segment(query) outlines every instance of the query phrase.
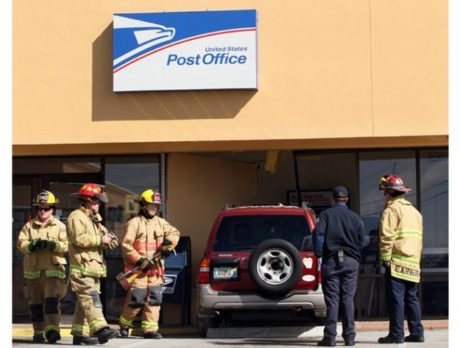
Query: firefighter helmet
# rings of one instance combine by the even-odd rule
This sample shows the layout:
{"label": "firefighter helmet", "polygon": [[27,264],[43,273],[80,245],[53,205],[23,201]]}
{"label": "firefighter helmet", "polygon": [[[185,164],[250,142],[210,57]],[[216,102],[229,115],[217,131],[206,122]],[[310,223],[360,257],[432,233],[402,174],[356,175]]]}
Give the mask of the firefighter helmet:
{"label": "firefighter helmet", "polygon": [[141,205],[152,204],[158,204],[158,205],[162,204],[160,193],[159,191],[156,191],[152,189],[147,189],[140,195],[138,201]]}
{"label": "firefighter helmet", "polygon": [[33,205],[37,205],[35,206],[42,205],[57,206],[59,202],[59,201],[52,192],[44,190],[42,190],[36,197],[34,201],[33,200]]}
{"label": "firefighter helmet", "polygon": [[92,198],[96,198],[102,202],[108,202],[108,199],[106,194],[101,186],[93,183],[87,183],[82,186],[79,190],[78,194],[82,200],[87,200]]}
{"label": "firefighter helmet", "polygon": [[399,176],[395,175],[385,175],[381,177],[379,186],[379,190],[380,190],[391,193],[396,192],[394,191],[405,193],[413,189],[405,186],[403,181]]}

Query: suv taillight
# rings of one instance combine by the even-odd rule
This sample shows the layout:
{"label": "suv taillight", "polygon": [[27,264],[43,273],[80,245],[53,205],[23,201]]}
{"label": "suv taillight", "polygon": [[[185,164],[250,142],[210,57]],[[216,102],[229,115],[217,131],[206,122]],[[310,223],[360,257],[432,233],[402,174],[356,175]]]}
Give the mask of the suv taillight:
{"label": "suv taillight", "polygon": [[198,276],[198,280],[199,284],[209,284],[210,282],[210,259],[208,258],[203,258],[200,263],[200,266]]}

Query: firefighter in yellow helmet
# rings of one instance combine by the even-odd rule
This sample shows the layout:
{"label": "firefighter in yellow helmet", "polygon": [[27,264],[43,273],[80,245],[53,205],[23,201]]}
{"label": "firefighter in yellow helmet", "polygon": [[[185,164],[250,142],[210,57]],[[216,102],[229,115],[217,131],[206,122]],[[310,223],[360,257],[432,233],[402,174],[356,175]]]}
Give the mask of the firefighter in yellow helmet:
{"label": "firefighter in yellow helmet", "polygon": [[165,271],[163,261],[152,263],[150,260],[154,254],[160,251],[168,252],[173,250],[176,246],[180,237],[179,231],[165,220],[157,215],[161,203],[160,192],[149,189],[141,194],[138,201],[140,208],[139,214],[135,217],[128,221],[125,234],[121,245],[126,272],[139,264],[142,272],[132,283],[132,287],[127,293],[124,305],[119,321],[121,337],[128,337],[130,328],[137,314],[143,309],[141,327],[144,339],[161,339],[158,323],[162,298],[162,286],[164,282],[163,276]]}
{"label": "firefighter in yellow helmet", "polygon": [[66,262],[64,255],[68,249],[66,226],[52,215],[58,204],[58,200],[52,192],[44,190],[38,194],[33,202],[37,212],[35,217],[24,225],[18,236],[17,248],[24,256],[24,276],[25,280],[24,293],[29,306],[30,314],[34,332],[33,343],[44,343],[46,338],[49,343],[55,343],[61,339],[60,330],[60,301],[66,292],[67,286],[65,271]]}
{"label": "firefighter in yellow helmet", "polygon": [[[101,202],[108,202],[107,197],[102,187],[96,184],[89,183],[82,186],[77,194],[80,201],[80,207],[70,214],[67,222],[70,245],[69,246],[70,272],[70,285],[77,298],[71,332],[73,336],[73,345],[83,345],[102,344],[116,336],[116,331],[111,330],[104,317],[100,297],[100,279],[106,277],[106,264],[103,254],[104,249],[113,249],[119,244],[115,234],[109,233],[102,223],[102,219],[99,210]],[[96,339],[88,336],[96,336]]]}

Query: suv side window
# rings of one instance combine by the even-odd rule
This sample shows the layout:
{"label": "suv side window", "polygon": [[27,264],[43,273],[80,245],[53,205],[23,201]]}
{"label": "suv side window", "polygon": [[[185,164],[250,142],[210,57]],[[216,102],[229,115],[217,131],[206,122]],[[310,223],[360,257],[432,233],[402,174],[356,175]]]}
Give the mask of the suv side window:
{"label": "suv side window", "polygon": [[304,216],[300,215],[242,215],[238,216],[228,216],[223,218],[219,226],[213,246],[213,251],[233,251],[248,250],[252,249],[262,242],[269,239],[282,239],[287,241],[294,245],[299,251],[312,250],[312,244],[311,231]]}

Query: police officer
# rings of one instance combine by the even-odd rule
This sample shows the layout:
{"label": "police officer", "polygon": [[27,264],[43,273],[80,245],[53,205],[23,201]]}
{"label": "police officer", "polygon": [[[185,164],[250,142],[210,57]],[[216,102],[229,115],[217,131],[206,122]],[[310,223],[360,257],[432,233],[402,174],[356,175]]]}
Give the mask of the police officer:
{"label": "police officer", "polygon": [[67,235],[65,225],[54,217],[53,214],[58,204],[58,200],[52,192],[43,190],[37,196],[33,203],[37,209],[37,213],[34,219],[26,223],[18,235],[17,248],[24,256],[24,276],[25,280],[24,293],[29,305],[30,315],[34,332],[33,343],[44,343],[46,338],[49,343],[55,343],[61,339],[60,332],[60,301],[66,292],[67,284],[65,277],[65,266],[66,262],[64,255],[68,249]]}
{"label": "police officer", "polygon": [[126,272],[136,266],[140,266],[142,272],[132,283],[132,287],[128,290],[122,312],[119,319],[120,337],[129,337],[129,328],[133,326],[133,321],[138,313],[143,309],[141,327],[144,339],[161,339],[162,335],[158,331],[158,323],[162,298],[162,286],[164,282],[163,276],[165,271],[163,260],[156,262],[149,261],[158,251],[168,252],[176,247],[180,237],[179,231],[165,220],[157,215],[161,202],[160,192],[148,189],[139,196],[140,211],[138,215],[127,222],[126,232],[122,242],[122,251]]}
{"label": "police officer", "polygon": [[[402,179],[395,175],[384,175],[380,181],[379,189],[384,191],[385,207],[381,218],[379,235],[380,239],[380,259],[385,269],[385,280],[390,318],[388,335],[377,340],[381,343],[424,342],[424,329],[421,322],[421,315],[419,302],[417,294],[417,287],[420,280],[420,264],[423,236],[423,226],[422,217],[418,210],[408,201],[404,198],[404,194],[412,189],[405,186]],[[404,312],[406,308],[407,319],[410,335],[404,338]]]}
{"label": "police officer", "polygon": [[[102,218],[98,212],[100,204],[108,201],[106,194],[100,186],[89,182],[80,188],[78,194],[81,206],[68,216],[68,231],[70,243],[69,247],[71,287],[77,298],[71,332],[73,336],[73,345],[89,345],[98,343],[102,344],[116,336],[116,331],[110,329],[103,315],[101,301],[99,296],[100,290],[100,278],[106,277],[106,265],[103,255],[103,250],[107,248],[115,248],[118,244],[116,236],[108,232],[102,224]],[[97,340],[88,336],[97,336]]]}
{"label": "police officer", "polygon": [[360,251],[364,242],[364,229],[362,220],[357,214],[348,209],[347,205],[348,199],[348,190],[342,186],[338,186],[333,189],[332,202],[333,206],[321,213],[313,234],[313,238],[316,257],[322,257],[322,284],[327,310],[326,321],[322,340],[318,342],[318,346],[336,346],[336,329],[340,304],[343,310],[342,317],[343,330],[342,335],[346,346],[353,346],[355,342],[354,307],[353,301],[357,286],[360,258]]}

